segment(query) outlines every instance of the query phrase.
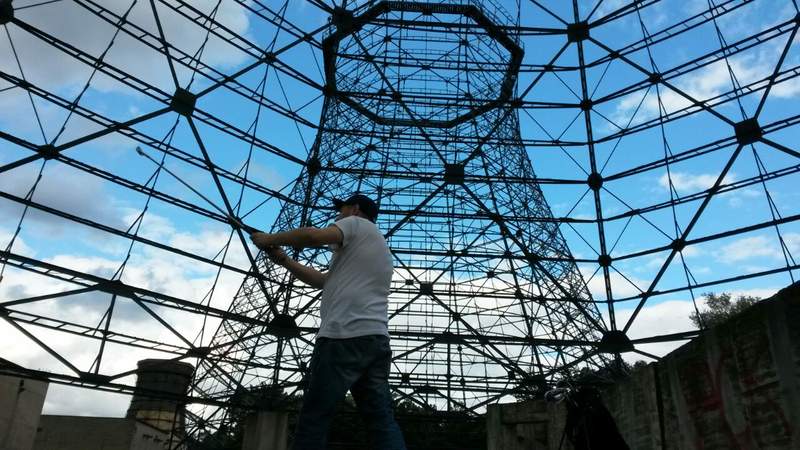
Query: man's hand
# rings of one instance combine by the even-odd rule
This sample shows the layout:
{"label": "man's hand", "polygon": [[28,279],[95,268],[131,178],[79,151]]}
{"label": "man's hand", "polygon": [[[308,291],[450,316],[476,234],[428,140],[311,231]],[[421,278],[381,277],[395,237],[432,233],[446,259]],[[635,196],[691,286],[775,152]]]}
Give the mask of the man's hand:
{"label": "man's hand", "polygon": [[251,241],[260,249],[264,251],[266,255],[273,263],[284,267],[301,281],[315,288],[322,289],[326,279],[326,275],[312,268],[299,263],[290,258],[280,245],[292,245],[284,243],[283,238],[288,234],[300,232],[305,232],[305,228],[276,234],[271,234],[259,232],[255,232],[250,235]]}
{"label": "man's hand", "polygon": [[280,247],[274,246],[276,247],[267,247],[265,250],[267,257],[274,263],[279,265],[284,266],[289,259],[289,258],[285,251]]}
{"label": "man's hand", "polygon": [[262,250],[266,250],[271,247],[275,246],[273,235],[267,233],[259,232],[255,232],[250,234],[250,238],[255,246]]}

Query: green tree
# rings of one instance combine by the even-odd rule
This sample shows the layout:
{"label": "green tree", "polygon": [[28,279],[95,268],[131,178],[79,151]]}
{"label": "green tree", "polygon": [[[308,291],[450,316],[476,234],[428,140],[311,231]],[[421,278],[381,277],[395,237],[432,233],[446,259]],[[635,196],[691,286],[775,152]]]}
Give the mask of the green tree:
{"label": "green tree", "polygon": [[697,328],[709,328],[719,324],[738,314],[758,302],[762,298],[753,296],[740,295],[735,298],[729,293],[725,292],[720,294],[710,293],[702,294],[706,302],[706,308],[699,311],[695,311],[690,314],[690,318]]}

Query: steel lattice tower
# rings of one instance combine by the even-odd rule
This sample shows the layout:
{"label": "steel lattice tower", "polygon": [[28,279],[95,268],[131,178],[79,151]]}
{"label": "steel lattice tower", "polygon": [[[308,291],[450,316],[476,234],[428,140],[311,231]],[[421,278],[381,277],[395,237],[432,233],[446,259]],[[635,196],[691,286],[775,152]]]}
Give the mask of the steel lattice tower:
{"label": "steel lattice tower", "polygon": [[[492,402],[533,394],[573,369],[598,366],[621,355],[654,359],[703,332],[688,321],[707,291],[769,294],[797,279],[800,232],[799,182],[800,10],[798,3],[745,0],[606,0],[388,1],[139,0],[0,0],[0,372],[42,379],[58,384],[132,395],[137,359],[160,358],[189,362],[198,369],[187,402],[193,431],[213,430],[231,420],[227,412],[254,406],[245,393],[260,387],[297,395],[318,324],[317,293],[253,253],[246,231],[328,225],[335,215],[330,200],[359,190],[380,200],[380,223],[394,254],[390,328],[395,355],[391,382],[397,399],[473,415]],[[293,253],[300,260],[324,269],[330,252],[321,249]]]}
{"label": "steel lattice tower", "polygon": [[[389,310],[394,352],[391,385],[400,399],[472,412],[506,395],[535,393],[567,366],[591,360],[596,353],[583,343],[597,341],[604,326],[538,185],[519,181],[536,178],[521,145],[517,112],[509,105],[523,53],[516,38],[500,28],[510,19],[500,16],[490,18],[478,4],[406,2],[381,2],[357,13],[337,10],[333,17],[337,28],[323,41],[328,90],[319,134],[304,173],[290,195],[296,204],[284,207],[272,229],[277,231],[306,226],[326,226],[335,214],[331,201],[359,191],[380,200],[379,226],[385,233],[396,264]],[[233,394],[238,383],[263,383],[296,392],[311,353],[310,347],[318,322],[318,291],[310,289],[262,259],[265,289],[253,277],[245,281],[230,310],[271,325],[266,328],[225,320],[210,345],[241,364],[202,369],[197,380],[203,396]],[[325,249],[295,252],[297,260],[324,270],[329,252]],[[214,375],[217,368],[226,374],[224,378]],[[485,66],[497,67],[495,71],[480,71]]]}

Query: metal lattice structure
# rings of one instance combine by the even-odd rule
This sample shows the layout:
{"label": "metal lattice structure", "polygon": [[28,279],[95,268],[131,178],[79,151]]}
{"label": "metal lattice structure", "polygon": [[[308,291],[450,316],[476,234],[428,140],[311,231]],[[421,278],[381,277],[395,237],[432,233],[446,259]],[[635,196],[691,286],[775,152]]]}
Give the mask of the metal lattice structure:
{"label": "metal lattice structure", "polygon": [[[344,23],[322,41],[328,88],[340,94],[330,96],[323,107],[322,126],[304,173],[289,195],[303,204],[282,209],[274,227],[275,231],[308,226],[324,226],[332,220],[331,201],[357,191],[381,199],[378,227],[385,231],[397,266],[390,299],[390,334],[395,337],[393,385],[398,396],[427,404],[472,411],[510,393],[532,391],[559,372],[561,366],[591,357],[593,348],[580,342],[598,340],[601,320],[555,222],[532,222],[529,217],[553,217],[537,184],[518,180],[534,178],[529,160],[519,145],[519,124],[512,108],[492,106],[509,102],[523,50],[474,5],[381,2],[357,15],[333,16]],[[248,279],[233,301],[231,312],[274,324],[276,331],[225,320],[210,346],[244,364],[222,366],[222,370],[240,382],[245,379],[297,391],[311,352],[310,343],[319,324],[318,290],[302,286],[284,271],[268,265],[261,269],[268,279],[263,290],[258,279]],[[238,385],[215,376],[211,368],[201,367],[201,391],[205,395],[231,395]],[[300,261],[316,267],[327,267],[327,248],[295,254]],[[406,51],[431,68],[421,74],[418,67],[403,68]],[[408,29],[402,17],[426,13],[431,19]],[[479,24],[488,27],[465,45],[463,30]],[[462,142],[464,136],[484,142],[491,136],[508,144]],[[480,73],[480,66],[493,63],[503,67],[496,72]],[[447,24],[452,30],[432,29],[432,22]],[[402,53],[393,48],[395,40],[407,46]],[[350,134],[327,130],[365,130]],[[436,100],[414,97],[435,94]]]}
{"label": "metal lattice structure", "polygon": [[[685,6],[668,0],[573,2],[384,1],[341,4],[243,1],[196,4],[179,0],[0,2],[3,35],[0,102],[14,107],[0,117],[3,148],[0,170],[4,236],[0,285],[3,334],[22,343],[25,355],[3,350],[3,370],[72,385],[129,393],[136,359],[147,356],[188,360],[198,369],[188,401],[196,429],[223,425],[237,394],[259,385],[299,394],[318,323],[318,294],[255,253],[248,244],[247,231],[327,225],[335,215],[330,200],[358,191],[379,199],[379,227],[385,232],[396,264],[389,310],[393,346],[392,391],[400,401],[475,414],[493,402],[535,393],[576,368],[602,366],[606,358],[628,352],[658,358],[648,346],[691,339],[699,330],[653,331],[636,325],[656,314],[647,308],[680,295],[689,303],[703,291],[789,284],[797,274],[798,202],[792,201],[800,170],[797,159],[798,7],[795,2],[742,30],[733,24],[758,15],[768,2],[727,0]],[[324,248],[293,252],[298,260],[324,269],[330,255]],[[741,266],[743,243],[755,244],[760,266]],[[730,266],[720,272],[695,262],[698,254]]]}

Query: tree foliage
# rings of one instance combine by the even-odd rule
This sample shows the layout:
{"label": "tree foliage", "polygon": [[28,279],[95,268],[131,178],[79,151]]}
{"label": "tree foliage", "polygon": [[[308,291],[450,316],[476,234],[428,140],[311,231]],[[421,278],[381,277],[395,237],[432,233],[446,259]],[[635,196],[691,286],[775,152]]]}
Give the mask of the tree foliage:
{"label": "tree foliage", "polygon": [[758,302],[762,298],[754,296],[740,295],[735,298],[729,293],[724,292],[719,294],[713,293],[708,293],[702,294],[705,300],[706,306],[703,310],[695,311],[690,314],[690,318],[697,328],[709,328],[719,324],[738,314]]}

